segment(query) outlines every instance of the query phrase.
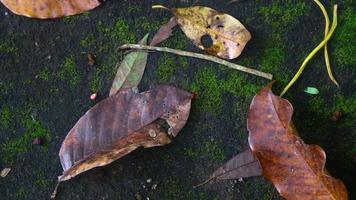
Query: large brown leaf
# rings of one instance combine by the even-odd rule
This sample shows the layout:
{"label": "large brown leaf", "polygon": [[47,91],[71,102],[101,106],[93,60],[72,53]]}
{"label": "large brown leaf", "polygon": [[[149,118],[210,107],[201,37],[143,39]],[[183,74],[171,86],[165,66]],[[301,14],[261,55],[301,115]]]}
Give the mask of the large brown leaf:
{"label": "large brown leaf", "polygon": [[18,15],[22,15],[28,17],[44,19],[50,18],[54,18],[72,15],[78,14],[95,8],[100,5],[100,1],[96,0],[0,0],[6,7],[14,13]]}
{"label": "large brown leaf", "polygon": [[[63,143],[59,154],[61,163],[64,171],[62,176],[59,177],[59,181],[64,181],[92,168],[106,165],[120,158],[141,146],[146,147],[161,146],[171,142],[171,138],[176,136],[178,132],[182,129],[188,119],[191,103],[192,95],[186,91],[170,86],[156,86],[158,87],[142,93],[136,93],[131,89],[121,89],[114,95],[102,101],[89,110],[76,124],[69,132]],[[169,126],[168,133],[164,131],[163,125],[157,119],[162,119],[166,121]]]}
{"label": "large brown leaf", "polygon": [[325,168],[326,155],[322,148],[316,145],[306,145],[298,135],[297,131],[294,127],[291,120],[293,112],[293,108],[290,102],[272,93],[270,85],[259,92],[254,98],[251,103],[248,118],[249,144],[254,154],[259,160],[263,170],[263,175],[272,182],[282,196],[289,200],[305,200],[328,199],[341,200],[348,199],[348,195],[344,184],[339,180],[330,176]]}

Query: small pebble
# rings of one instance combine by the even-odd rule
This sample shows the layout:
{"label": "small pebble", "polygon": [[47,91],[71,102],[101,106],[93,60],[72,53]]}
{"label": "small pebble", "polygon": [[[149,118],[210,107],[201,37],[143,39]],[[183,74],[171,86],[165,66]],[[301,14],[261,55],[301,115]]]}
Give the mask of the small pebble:
{"label": "small pebble", "polygon": [[241,182],[243,181],[243,178],[239,178],[238,181]]}
{"label": "small pebble", "polygon": [[39,137],[35,137],[37,138],[34,138],[32,144],[37,145],[38,145],[42,146],[44,143],[44,142],[43,138]]}
{"label": "small pebble", "polygon": [[153,184],[155,185],[152,185],[151,189],[154,190],[156,189],[158,185],[157,184]]}
{"label": "small pebble", "polygon": [[11,169],[12,168],[4,168],[1,172],[1,174],[0,174],[2,178],[4,178],[10,173]]}
{"label": "small pebble", "polygon": [[97,93],[93,93],[92,95],[91,93],[90,100],[95,100],[97,97]]}
{"label": "small pebble", "polygon": [[146,180],[147,183],[151,183],[152,181],[152,179],[150,178]]}

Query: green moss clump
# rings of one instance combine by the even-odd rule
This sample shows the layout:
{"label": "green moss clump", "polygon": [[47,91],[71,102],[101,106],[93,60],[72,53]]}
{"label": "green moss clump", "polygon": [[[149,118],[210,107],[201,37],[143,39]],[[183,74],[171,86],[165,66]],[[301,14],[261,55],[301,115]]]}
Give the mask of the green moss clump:
{"label": "green moss clump", "polygon": [[8,106],[7,105],[3,105],[0,111],[0,129],[8,129],[10,127],[11,123],[11,122],[13,118],[12,114]]}
{"label": "green moss clump", "polygon": [[211,159],[214,161],[218,162],[222,162],[222,161],[226,160],[226,157],[224,152],[222,148],[220,147],[223,145],[218,143],[220,142],[212,141],[208,141],[204,142],[201,149],[201,153],[204,155],[206,155]]}
{"label": "green moss clump", "polygon": [[74,56],[70,56],[66,58],[63,64],[60,68],[57,75],[58,75],[58,78],[62,81],[68,81],[71,87],[73,87],[77,85],[80,81],[81,78],[80,75],[79,71],[77,69]]}
{"label": "green moss clump", "polygon": [[274,0],[266,6],[262,6],[259,11],[258,13],[262,16],[266,23],[272,26],[272,29],[278,30],[282,30],[289,26],[290,26],[295,23],[297,18],[309,12],[310,8],[306,3],[302,1],[298,1],[296,2],[292,0]]}
{"label": "green moss clump", "polygon": [[48,68],[44,68],[43,71],[42,69],[38,75],[38,78],[43,81],[49,81],[51,74],[51,72]]}
{"label": "green moss clump", "polygon": [[[219,78],[217,75],[217,68],[213,66],[209,66],[211,67],[200,69],[195,77],[194,81],[191,85],[191,91],[198,93],[197,101],[199,101],[198,108],[200,110],[204,110],[210,113],[219,113],[224,103],[226,95],[224,94],[228,93],[232,94],[236,96],[252,96],[260,89],[256,84],[246,80],[242,75],[237,72],[233,70],[228,69],[227,71],[220,73],[226,78]],[[227,68],[224,66],[219,66],[219,68]]]}
{"label": "green moss clump", "polygon": [[18,48],[17,48],[13,46],[9,43],[5,41],[0,41],[0,52],[3,53],[13,54],[17,55],[18,53]]}
{"label": "green moss clump", "polygon": [[288,75],[281,70],[286,58],[282,40],[279,35],[272,35],[268,40],[267,38],[267,43],[263,49],[262,54],[259,59],[260,59],[261,66],[261,70],[270,73],[274,75],[274,78],[284,85],[288,83],[290,78]]}
{"label": "green moss clump", "polygon": [[85,38],[80,41],[81,46],[88,48],[93,47],[95,43],[95,38],[93,34],[89,34],[89,35],[85,37]]}
{"label": "green moss clump", "polygon": [[40,121],[34,120],[30,118],[27,119],[23,121],[23,125],[25,129],[25,131],[20,137],[7,140],[2,144],[2,149],[1,149],[3,157],[2,157],[4,162],[7,163],[11,163],[15,160],[17,156],[28,151],[34,138],[38,137],[43,138],[47,140],[50,140],[50,131],[49,129],[44,127]]}
{"label": "green moss clump", "polygon": [[100,21],[98,24],[98,30],[106,36],[107,36],[112,40],[118,41],[123,44],[124,43],[135,43],[137,40],[135,35],[130,29],[130,27],[128,23],[124,20],[120,18],[118,19],[117,19],[115,23],[112,27],[104,24],[104,23]]}
{"label": "green moss clump", "polygon": [[[342,66],[346,66],[355,65],[356,61],[355,53],[356,51],[356,40],[355,42],[356,34],[356,9],[352,9],[352,7],[348,7],[345,11],[340,17],[340,21],[338,26],[334,35],[334,39],[333,43],[335,44],[335,50],[334,48],[333,58],[335,58],[338,64]],[[354,67],[349,68],[354,70],[352,71],[355,71],[355,67]]]}
{"label": "green moss clump", "polygon": [[158,59],[157,75],[158,81],[161,83],[169,83],[170,80],[173,75],[175,74],[176,70],[176,65],[175,60],[174,60],[172,55],[169,55],[165,53]]}

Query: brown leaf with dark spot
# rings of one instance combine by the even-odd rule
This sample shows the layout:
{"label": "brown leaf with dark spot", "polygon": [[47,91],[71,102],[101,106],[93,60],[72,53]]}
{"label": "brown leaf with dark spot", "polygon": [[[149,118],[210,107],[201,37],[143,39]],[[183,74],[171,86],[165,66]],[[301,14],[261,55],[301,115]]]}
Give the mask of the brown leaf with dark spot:
{"label": "brown leaf with dark spot", "polygon": [[56,18],[60,17],[73,15],[82,13],[90,10],[95,8],[100,5],[100,1],[96,0],[0,0],[6,7],[14,13],[18,15],[22,15],[28,17],[44,19],[52,18]]}
{"label": "brown leaf with dark spot", "polygon": [[[157,86],[157,87],[142,93],[135,93],[132,88],[119,90],[116,94],[102,101],[89,110],[76,124],[70,131],[63,142],[59,155],[62,166],[64,171],[62,176],[59,177],[59,181],[64,181],[92,168],[106,165],[126,155],[141,146],[146,148],[165,145],[171,142],[171,138],[175,137],[185,124],[188,118],[191,104],[192,94],[180,89],[170,86]],[[165,120],[170,128],[166,132],[160,120]]]}
{"label": "brown leaf with dark spot", "polygon": [[251,38],[251,34],[240,21],[230,15],[223,13],[221,13],[209,7],[197,6],[182,8],[177,8],[169,9],[163,6],[157,5],[152,8],[162,8],[170,10],[174,15],[179,25],[188,38],[192,40],[194,44],[208,53],[225,59],[233,59],[239,56],[247,43]]}
{"label": "brown leaf with dark spot", "polygon": [[170,37],[172,36],[172,29],[177,25],[177,21],[176,21],[175,17],[173,17],[167,22],[169,23],[164,24],[158,31],[154,36],[150,44],[150,46],[155,46],[160,43],[166,40]]}
{"label": "brown leaf with dark spot", "polygon": [[298,134],[291,120],[293,112],[293,108],[290,102],[272,93],[271,84],[267,87],[262,89],[253,99],[250,107],[247,126],[249,131],[249,144],[252,151],[259,160],[263,170],[264,177],[271,181],[282,196],[289,200],[329,199],[342,200],[348,199],[347,191],[341,180],[331,177],[325,168],[326,155],[322,148],[316,145],[309,145],[305,144]]}

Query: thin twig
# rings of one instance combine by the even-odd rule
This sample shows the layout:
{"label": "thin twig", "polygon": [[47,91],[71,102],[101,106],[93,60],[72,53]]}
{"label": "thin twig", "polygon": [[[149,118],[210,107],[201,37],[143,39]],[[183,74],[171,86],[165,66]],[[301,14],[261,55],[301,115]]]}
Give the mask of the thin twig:
{"label": "thin twig", "polygon": [[234,69],[258,76],[271,80],[272,80],[273,76],[272,74],[263,72],[250,68],[241,65],[235,64],[219,58],[213,56],[207,55],[191,52],[179,50],[174,49],[166,47],[160,47],[143,45],[135,44],[125,44],[121,46],[120,45],[119,49],[134,49],[151,50],[170,53],[177,54],[177,55],[190,57],[202,59],[214,62],[228,67]]}

